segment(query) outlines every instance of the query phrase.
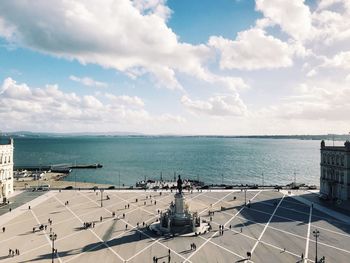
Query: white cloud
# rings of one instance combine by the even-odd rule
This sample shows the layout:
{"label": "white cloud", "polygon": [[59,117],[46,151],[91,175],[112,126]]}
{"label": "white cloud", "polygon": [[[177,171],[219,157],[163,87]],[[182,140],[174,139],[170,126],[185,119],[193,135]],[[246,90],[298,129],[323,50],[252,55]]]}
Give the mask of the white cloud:
{"label": "white cloud", "polygon": [[[296,90],[296,94],[285,99],[283,103],[274,105],[266,114],[274,117],[291,119],[308,120],[323,120],[328,122],[339,121],[346,123],[350,122],[350,117],[348,113],[350,112],[350,102],[348,99],[350,95],[350,89],[344,80],[334,81],[323,79],[311,80],[298,86]],[[305,122],[306,127],[310,125]]]}
{"label": "white cloud", "polygon": [[276,24],[280,26],[282,30],[291,36],[295,39],[299,40],[303,40],[309,38],[313,34],[313,30],[311,17],[311,13],[309,7],[305,5],[304,0],[289,0],[285,1],[277,0],[256,0],[256,9],[264,14],[264,16],[272,21],[272,23]]}
{"label": "white cloud", "polygon": [[165,20],[169,19],[172,12],[166,5],[166,0],[132,0],[132,1],[134,5],[141,13],[146,14],[152,13],[153,14],[157,15]]}
{"label": "white cloud", "polygon": [[233,41],[222,37],[212,36],[209,40],[209,45],[214,47],[220,50],[221,59],[220,62],[220,67],[223,69],[245,69],[249,70],[279,68],[291,66],[293,63],[292,59],[293,51],[287,44],[276,38],[270,35],[266,35],[265,30],[254,28],[238,33],[237,39]]}
{"label": "white cloud", "polygon": [[318,72],[314,69],[310,70],[306,75],[308,77],[312,77],[316,75],[317,73]]}
{"label": "white cloud", "polygon": [[246,111],[246,107],[237,94],[232,94],[228,95],[216,95],[212,97],[205,101],[201,100],[193,100],[188,97],[184,95],[181,99],[182,104],[191,111],[196,113],[217,116],[240,116],[244,115]]}
{"label": "white cloud", "polygon": [[350,74],[348,74],[345,79],[346,82],[350,83]]}
{"label": "white cloud", "polygon": [[204,45],[193,45],[179,42],[176,34],[167,26],[166,21],[170,11],[165,5],[165,1],[159,0],[146,1],[112,0],[98,2],[90,0],[86,1],[80,0],[53,0],[49,3],[45,0],[39,0],[32,2],[15,0],[2,2],[0,12],[0,36],[6,38],[8,42],[58,57],[62,57],[71,60],[77,60],[83,64],[91,63],[118,70],[134,76],[135,69],[145,69],[138,72],[143,74],[147,72],[156,77],[157,83],[170,89],[183,89],[176,77],[176,73],[181,72],[199,78],[204,69],[203,63],[212,55],[210,49]]}
{"label": "white cloud", "polygon": [[119,106],[121,103],[121,105],[125,105],[137,107],[143,107],[144,105],[144,101],[140,98],[136,96],[131,96],[123,95],[117,96],[109,93],[105,93],[105,97],[109,99],[114,105]]}
{"label": "white cloud", "polygon": [[348,1],[346,0],[320,0],[318,4],[318,5],[317,9],[320,10],[331,7],[337,4],[344,4],[344,6],[350,7],[350,5]]}
{"label": "white cloud", "polygon": [[158,115],[150,114],[144,107],[144,103],[141,98],[134,96],[133,97],[125,95],[118,96],[106,93],[99,97],[90,95],[86,95],[80,96],[74,93],[65,93],[59,89],[58,85],[48,85],[43,88],[32,88],[25,84],[19,84],[11,78],[6,78],[3,83],[0,90],[0,119],[7,120],[4,128],[10,127],[11,130],[20,130],[24,127],[32,127],[34,122],[40,125],[41,130],[47,130],[56,125],[58,130],[71,131],[73,127],[77,126],[78,131],[86,131],[86,127],[94,125],[94,130],[103,130],[107,128],[119,131],[118,130],[119,125],[135,128],[150,123],[154,126],[160,126],[167,122],[174,123],[182,123],[186,121],[183,117],[166,113]]}
{"label": "white cloud", "polygon": [[68,77],[70,78],[69,79],[76,82],[80,83],[86,86],[93,87],[99,87],[103,88],[108,87],[108,84],[104,82],[97,81],[91,78],[87,77],[82,77],[82,78],[72,75]]}
{"label": "white cloud", "polygon": [[347,70],[350,69],[350,51],[345,51],[347,52],[340,52],[337,54],[332,58],[327,60],[321,67],[332,68],[336,68],[343,69]]}

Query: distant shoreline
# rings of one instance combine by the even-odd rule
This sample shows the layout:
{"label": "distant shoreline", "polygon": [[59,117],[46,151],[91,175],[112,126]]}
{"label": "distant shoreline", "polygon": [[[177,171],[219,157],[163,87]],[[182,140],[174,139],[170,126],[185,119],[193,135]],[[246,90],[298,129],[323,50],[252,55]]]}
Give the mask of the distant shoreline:
{"label": "distant shoreline", "polygon": [[170,134],[152,135],[132,133],[67,133],[44,133],[22,132],[6,132],[2,134],[3,137],[24,138],[73,138],[77,137],[98,138],[120,138],[158,138],[156,137],[163,138],[235,138],[258,139],[287,139],[310,140],[328,140],[343,141],[350,140],[350,134],[343,134],[311,135],[174,135]]}

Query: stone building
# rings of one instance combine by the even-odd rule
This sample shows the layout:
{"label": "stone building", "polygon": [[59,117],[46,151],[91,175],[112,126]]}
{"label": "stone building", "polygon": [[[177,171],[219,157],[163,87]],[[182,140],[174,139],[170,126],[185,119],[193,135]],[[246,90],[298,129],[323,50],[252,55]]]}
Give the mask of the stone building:
{"label": "stone building", "polygon": [[320,167],[321,171],[320,182],[320,194],[328,199],[333,200],[350,200],[350,142],[346,141],[343,146],[326,146],[323,140],[321,143],[321,162]]}
{"label": "stone building", "polygon": [[4,201],[8,198],[9,194],[13,193],[13,149],[14,151],[13,139],[7,139],[5,140],[0,138],[0,202]]}

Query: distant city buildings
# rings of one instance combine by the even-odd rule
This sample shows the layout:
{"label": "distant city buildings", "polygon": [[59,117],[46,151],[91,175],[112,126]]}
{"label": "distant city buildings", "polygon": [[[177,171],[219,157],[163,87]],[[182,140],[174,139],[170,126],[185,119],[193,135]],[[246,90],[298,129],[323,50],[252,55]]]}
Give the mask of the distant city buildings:
{"label": "distant city buildings", "polygon": [[350,142],[346,141],[343,146],[326,146],[324,141],[322,139],[321,146],[321,162],[320,166],[321,170],[320,183],[320,194],[328,199],[333,200],[350,200]]}
{"label": "distant city buildings", "polygon": [[13,152],[14,148],[13,143],[13,139],[6,139],[6,141],[4,140],[0,140],[0,201],[2,200],[6,200],[7,197],[8,199],[9,194],[13,193]]}

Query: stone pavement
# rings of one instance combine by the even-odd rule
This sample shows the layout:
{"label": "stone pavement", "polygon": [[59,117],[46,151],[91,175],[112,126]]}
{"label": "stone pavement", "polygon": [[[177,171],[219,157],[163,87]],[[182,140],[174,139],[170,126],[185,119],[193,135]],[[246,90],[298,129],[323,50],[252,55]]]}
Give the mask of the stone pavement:
{"label": "stone pavement", "polygon": [[[146,228],[159,217],[158,211],[166,209],[173,200],[173,194],[169,192],[141,191],[132,190],[128,191],[105,190],[103,194],[103,207],[101,207],[101,193],[97,191],[51,191],[31,202],[31,211],[27,204],[12,211],[19,214],[8,220],[0,221],[0,262],[51,262],[52,250],[49,236],[51,231],[58,235],[54,245],[58,252],[54,256],[56,262],[153,262],[153,256],[160,262],[169,262],[169,250],[171,262],[315,262],[315,242],[312,232],[317,228],[320,232],[318,247],[318,258],[325,255],[327,262],[347,262],[350,255],[350,222],[344,222],[280,192],[269,190],[248,190],[246,194],[249,206],[245,206],[245,192],[238,190],[223,190],[186,193],[186,199],[192,211],[197,211],[201,218],[211,222],[212,230],[205,235],[188,237],[158,237]],[[20,255],[8,257],[9,249],[19,249]],[[95,227],[83,229],[84,222],[94,223]],[[40,224],[47,225],[46,230],[37,230]],[[219,235],[219,225],[224,225],[224,233]],[[191,243],[196,243],[197,250],[191,250]],[[247,260],[247,252],[252,252],[251,260]],[[209,211],[215,212],[213,216],[208,215]],[[6,226],[6,231],[2,233],[1,228]],[[48,219],[52,219],[52,225],[48,224]],[[302,253],[306,260],[301,258]]]}
{"label": "stone pavement", "polygon": [[45,193],[43,192],[37,192],[23,191],[19,191],[21,192],[17,194],[16,191],[9,199],[10,203],[7,205],[0,206],[0,216],[8,212],[9,212],[10,207],[13,210],[18,207],[22,206],[22,205],[27,203],[41,195]]}

